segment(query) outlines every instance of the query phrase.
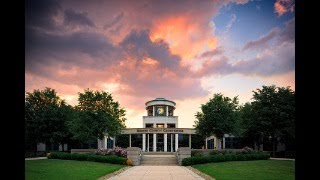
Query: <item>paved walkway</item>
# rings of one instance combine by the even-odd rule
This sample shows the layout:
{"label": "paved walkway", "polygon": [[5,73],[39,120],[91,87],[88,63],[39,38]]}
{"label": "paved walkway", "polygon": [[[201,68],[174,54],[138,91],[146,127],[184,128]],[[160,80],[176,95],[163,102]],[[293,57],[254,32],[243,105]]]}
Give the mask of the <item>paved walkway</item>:
{"label": "paved walkway", "polygon": [[283,158],[269,158],[272,160],[288,160],[295,161],[295,159]]}
{"label": "paved walkway", "polygon": [[185,167],[181,166],[135,166],[131,168],[130,168],[123,172],[113,177],[109,178],[109,180],[129,180],[127,179],[134,180],[150,180],[148,179],[155,180],[204,180],[204,179],[190,170]]}
{"label": "paved walkway", "polygon": [[25,158],[25,160],[36,160],[47,159],[47,157],[36,157],[32,158]]}

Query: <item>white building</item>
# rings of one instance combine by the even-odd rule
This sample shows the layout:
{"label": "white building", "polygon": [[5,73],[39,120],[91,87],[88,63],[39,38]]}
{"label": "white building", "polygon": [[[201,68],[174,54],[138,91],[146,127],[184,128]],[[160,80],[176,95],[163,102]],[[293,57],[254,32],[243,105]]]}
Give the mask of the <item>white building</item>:
{"label": "white building", "polygon": [[[129,147],[131,147],[131,134],[142,134],[142,147],[141,147],[144,152],[151,152],[149,151],[158,152],[174,152],[178,149],[179,145],[178,134],[189,134],[189,146],[191,149],[191,134],[195,134],[195,130],[191,128],[179,128],[178,123],[178,116],[174,116],[174,112],[176,103],[170,100],[163,98],[156,98],[156,99],[149,101],[145,103],[146,106],[147,116],[143,116],[142,128],[129,128],[122,130],[122,134],[129,134]],[[110,148],[109,142],[110,137],[106,135],[102,140],[98,140],[98,148]],[[114,137],[112,142],[114,147],[116,139]]]}

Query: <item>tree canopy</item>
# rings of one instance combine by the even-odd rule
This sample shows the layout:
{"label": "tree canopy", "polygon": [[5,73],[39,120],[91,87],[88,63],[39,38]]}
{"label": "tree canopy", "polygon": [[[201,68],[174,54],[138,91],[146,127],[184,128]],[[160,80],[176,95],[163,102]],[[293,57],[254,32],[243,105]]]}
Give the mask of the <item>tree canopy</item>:
{"label": "tree canopy", "polygon": [[247,103],[240,111],[242,122],[242,126],[245,130],[242,136],[253,141],[258,142],[259,144],[266,140],[271,139],[273,143],[273,151],[275,151],[275,147],[279,140],[282,142],[293,142],[295,138],[295,93],[288,87],[277,87],[273,85],[271,86],[262,86],[262,89],[258,89],[255,91],[253,91],[253,100],[251,104]]}
{"label": "tree canopy", "polygon": [[32,92],[27,92],[25,99],[25,133],[26,143],[35,145],[41,142],[50,144],[51,143],[56,143],[61,144],[67,142],[72,137],[67,127],[67,122],[70,120],[68,115],[72,108],[66,104],[57,94],[55,90],[50,88],[46,88],[43,90],[35,90]]}
{"label": "tree canopy", "polygon": [[70,128],[74,135],[74,138],[83,141],[90,141],[98,139],[96,138],[102,139],[106,132],[111,136],[119,134],[121,129],[125,126],[125,110],[120,107],[119,103],[114,101],[112,95],[107,92],[99,91],[94,91],[87,89],[83,93],[79,93],[79,99],[78,97],[79,104],[75,108],[77,116],[73,118],[72,122],[70,124]]}
{"label": "tree canopy", "polygon": [[235,123],[238,117],[237,112],[238,104],[238,100],[237,96],[232,99],[228,97],[223,96],[223,95],[219,93],[212,96],[206,104],[201,104],[201,112],[197,112],[195,116],[196,116],[195,126],[197,133],[203,136],[209,136],[214,134],[216,137],[221,138],[226,134],[233,133],[235,130]]}

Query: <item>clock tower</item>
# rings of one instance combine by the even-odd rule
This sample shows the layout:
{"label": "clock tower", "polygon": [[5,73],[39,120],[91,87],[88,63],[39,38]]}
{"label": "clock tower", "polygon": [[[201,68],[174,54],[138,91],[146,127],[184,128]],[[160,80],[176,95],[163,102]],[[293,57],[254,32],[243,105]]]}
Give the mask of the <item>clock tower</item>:
{"label": "clock tower", "polygon": [[[143,128],[178,128],[178,117],[174,116],[174,112],[176,103],[170,100],[163,98],[156,98],[156,99],[149,101],[145,103],[147,112],[147,116],[143,116]],[[172,152],[176,150],[178,146],[177,142],[178,142],[178,134],[143,134],[143,151],[152,151],[156,152],[157,151]]]}

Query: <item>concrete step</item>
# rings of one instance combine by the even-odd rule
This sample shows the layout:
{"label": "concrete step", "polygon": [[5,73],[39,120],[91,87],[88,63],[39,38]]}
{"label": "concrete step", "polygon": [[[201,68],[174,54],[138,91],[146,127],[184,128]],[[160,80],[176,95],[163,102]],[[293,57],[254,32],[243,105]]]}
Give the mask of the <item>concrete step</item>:
{"label": "concrete step", "polygon": [[143,155],[175,155],[175,152],[143,152]]}
{"label": "concrete step", "polygon": [[171,154],[167,155],[162,155],[156,154],[158,155],[143,155],[142,158],[141,165],[156,166],[167,166],[165,165],[172,166],[178,166],[177,159],[174,155]]}

